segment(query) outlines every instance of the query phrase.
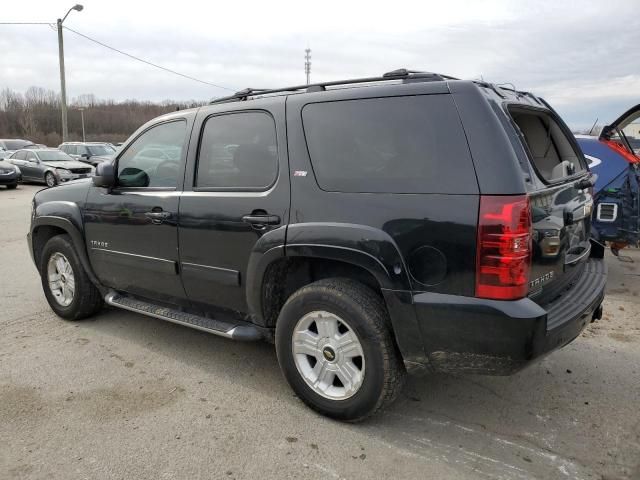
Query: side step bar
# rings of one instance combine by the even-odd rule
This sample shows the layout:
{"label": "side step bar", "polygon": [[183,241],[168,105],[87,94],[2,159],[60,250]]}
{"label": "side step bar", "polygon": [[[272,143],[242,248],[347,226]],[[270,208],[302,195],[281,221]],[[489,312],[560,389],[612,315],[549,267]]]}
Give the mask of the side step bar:
{"label": "side step bar", "polygon": [[164,307],[128,296],[114,291],[109,291],[105,297],[105,302],[109,305],[174,323],[200,330],[230,339],[244,341],[252,341],[259,340],[263,338],[262,332],[255,326],[248,324],[234,323],[212,319],[180,311],[175,309]]}

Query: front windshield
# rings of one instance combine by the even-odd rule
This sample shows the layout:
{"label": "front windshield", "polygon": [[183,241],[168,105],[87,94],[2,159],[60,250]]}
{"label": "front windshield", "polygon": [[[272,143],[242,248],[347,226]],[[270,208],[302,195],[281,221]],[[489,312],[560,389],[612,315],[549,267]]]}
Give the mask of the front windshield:
{"label": "front windshield", "polygon": [[18,150],[26,147],[27,146],[34,145],[30,142],[22,140],[5,140],[4,142],[7,150]]}
{"label": "front windshield", "polygon": [[62,151],[51,150],[49,151],[41,151],[37,153],[41,161],[49,162],[64,161],[69,161],[74,159]]}
{"label": "front windshield", "polygon": [[115,149],[109,146],[105,145],[94,145],[90,146],[87,146],[91,155],[112,155],[115,153]]}

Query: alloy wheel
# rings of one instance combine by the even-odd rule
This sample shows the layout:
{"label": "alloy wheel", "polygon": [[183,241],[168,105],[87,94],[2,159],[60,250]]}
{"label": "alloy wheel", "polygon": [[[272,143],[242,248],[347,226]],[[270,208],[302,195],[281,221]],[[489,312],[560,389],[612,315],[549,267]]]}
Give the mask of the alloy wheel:
{"label": "alloy wheel", "polygon": [[75,292],[75,278],[72,266],[68,260],[63,254],[57,252],[50,256],[47,266],[47,272],[50,291],[58,304],[65,307],[69,306],[73,300]]}
{"label": "alloy wheel", "polygon": [[363,383],[365,372],[365,361],[362,346],[355,332],[346,321],[332,313],[324,311],[315,311],[307,314],[299,320],[293,332],[292,349],[296,368],[307,384],[315,393],[332,400],[344,400],[355,395]]}

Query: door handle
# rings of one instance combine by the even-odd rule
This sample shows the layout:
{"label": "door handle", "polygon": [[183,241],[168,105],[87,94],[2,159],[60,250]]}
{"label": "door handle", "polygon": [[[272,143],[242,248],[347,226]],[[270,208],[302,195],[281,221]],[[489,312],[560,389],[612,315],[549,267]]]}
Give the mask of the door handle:
{"label": "door handle", "polygon": [[253,228],[258,230],[262,230],[266,229],[270,225],[276,225],[280,224],[280,217],[276,215],[256,214],[249,214],[242,217],[243,222],[251,224]]}
{"label": "door handle", "polygon": [[171,217],[171,213],[170,212],[160,211],[150,211],[152,212],[147,212],[146,211],[145,216],[151,220],[153,224],[160,224],[165,220]]}

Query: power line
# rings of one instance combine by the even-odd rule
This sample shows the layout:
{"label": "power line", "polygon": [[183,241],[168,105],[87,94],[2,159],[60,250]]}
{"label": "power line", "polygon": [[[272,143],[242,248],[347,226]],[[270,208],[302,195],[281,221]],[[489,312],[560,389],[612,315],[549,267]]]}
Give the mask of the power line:
{"label": "power line", "polygon": [[49,26],[54,25],[53,23],[49,22],[0,22],[0,25],[51,25]]}
{"label": "power line", "polygon": [[130,58],[165,71],[188,79],[194,81],[230,91],[235,91],[235,89],[230,88],[209,82],[190,76],[162,66],[125,52],[88,36],[63,25],[63,28],[70,31],[75,34],[84,38],[101,46],[126,56]]}
{"label": "power line", "polygon": [[[154,63],[123,51],[114,47],[112,47],[102,42],[63,25],[63,28],[75,34],[101,46],[126,56],[133,59],[162,70],[182,77],[187,79],[218,88],[234,92],[237,90],[216,84],[193,77]],[[0,22],[0,25],[46,25],[53,26],[54,24],[50,22]]]}

